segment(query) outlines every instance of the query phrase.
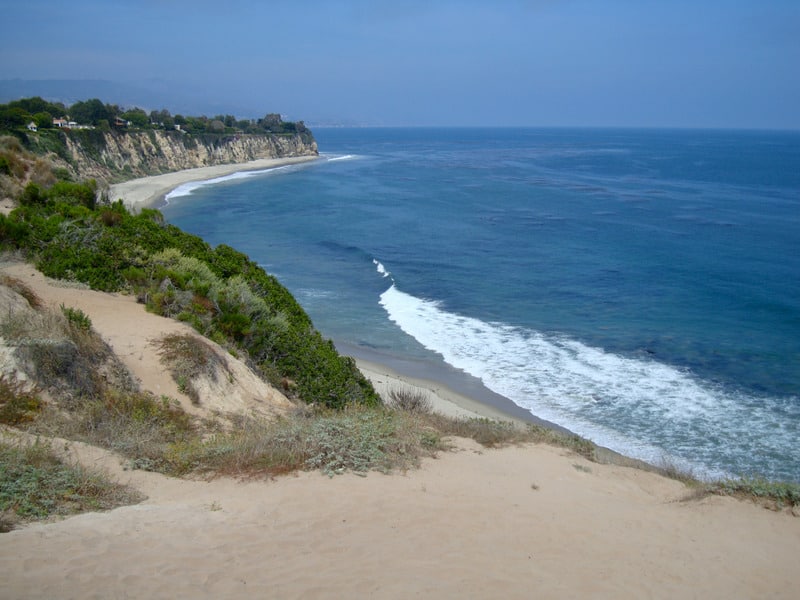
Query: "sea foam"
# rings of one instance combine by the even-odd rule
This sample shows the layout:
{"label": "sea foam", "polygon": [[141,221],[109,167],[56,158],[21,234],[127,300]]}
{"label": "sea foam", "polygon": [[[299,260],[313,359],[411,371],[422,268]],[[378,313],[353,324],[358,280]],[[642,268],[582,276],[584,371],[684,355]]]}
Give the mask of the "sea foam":
{"label": "sea foam", "polygon": [[282,165],[284,166],[272,167],[265,169],[246,171],[240,171],[230,174],[214,178],[204,180],[188,182],[177,187],[170,192],[165,197],[165,203],[168,204],[171,199],[190,195],[194,191],[203,187],[216,185],[222,183],[246,179],[270,173],[288,169],[296,165]]}
{"label": "sea foam", "polygon": [[[599,444],[652,463],[666,462],[691,469],[702,476],[716,477],[744,472],[754,456],[799,455],[795,441],[800,435],[797,427],[784,425],[800,421],[800,413],[786,420],[784,411],[798,412],[796,406],[767,398],[749,398],[702,381],[682,370],[653,360],[621,356],[573,340],[499,323],[487,322],[449,312],[439,302],[421,299],[399,290],[394,283],[379,298],[391,321],[429,350],[439,353],[447,363],[481,379],[486,386],[537,416],[555,422]],[[773,474],[795,480],[797,473]],[[726,471],[713,465],[735,465]],[[375,260],[379,274],[386,270]],[[742,428],[744,421],[752,425]]]}

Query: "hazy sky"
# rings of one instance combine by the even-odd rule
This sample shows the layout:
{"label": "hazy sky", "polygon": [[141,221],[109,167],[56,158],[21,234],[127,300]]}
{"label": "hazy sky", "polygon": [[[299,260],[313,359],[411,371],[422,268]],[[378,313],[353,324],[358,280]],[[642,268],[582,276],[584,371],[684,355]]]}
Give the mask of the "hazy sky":
{"label": "hazy sky", "polygon": [[396,0],[290,1],[190,0],[0,0],[3,28],[0,38],[0,79],[100,79],[161,86],[165,106],[179,113],[180,94],[190,94],[198,104],[237,106],[243,118],[277,111],[298,119],[346,119],[384,125],[551,125],[800,128],[800,0]]}

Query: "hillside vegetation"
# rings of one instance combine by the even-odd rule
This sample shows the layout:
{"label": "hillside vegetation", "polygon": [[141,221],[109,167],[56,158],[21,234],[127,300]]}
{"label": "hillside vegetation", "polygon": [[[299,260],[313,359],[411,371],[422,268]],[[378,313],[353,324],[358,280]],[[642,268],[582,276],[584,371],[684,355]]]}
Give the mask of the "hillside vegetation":
{"label": "hillside vegetation", "polygon": [[98,204],[93,183],[58,182],[47,188],[30,182],[19,197],[20,206],[7,216],[0,216],[0,243],[4,248],[25,251],[46,276],[82,282],[99,291],[124,291],[136,295],[152,312],[187,322],[205,336],[244,355],[266,378],[307,402],[337,408],[353,403],[378,404],[379,398],[351,359],[339,355],[330,341],[324,340],[295,299],[278,281],[243,254],[224,244],[214,249],[197,236],[190,235],[165,222],[157,210],[144,210],[134,216],[120,203]]}

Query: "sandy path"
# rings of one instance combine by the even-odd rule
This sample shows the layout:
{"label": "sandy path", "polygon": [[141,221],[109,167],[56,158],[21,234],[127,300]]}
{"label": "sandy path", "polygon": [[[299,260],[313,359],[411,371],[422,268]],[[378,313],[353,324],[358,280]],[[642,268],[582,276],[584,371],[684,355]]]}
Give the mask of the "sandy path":
{"label": "sandy path", "polygon": [[[800,542],[800,519],[729,499],[714,498],[688,503],[674,501],[683,493],[682,485],[642,471],[588,463],[553,448],[541,446],[485,451],[466,441],[460,450],[426,462],[421,470],[406,474],[326,477],[313,472],[266,482],[178,481],[147,473],[136,476],[151,498],[143,504],[102,514],[86,514],[48,525],[36,525],[0,536],[0,572],[5,597],[30,598],[616,598],[795,598],[800,581],[796,560]],[[578,471],[573,464],[585,465],[591,472]]]}

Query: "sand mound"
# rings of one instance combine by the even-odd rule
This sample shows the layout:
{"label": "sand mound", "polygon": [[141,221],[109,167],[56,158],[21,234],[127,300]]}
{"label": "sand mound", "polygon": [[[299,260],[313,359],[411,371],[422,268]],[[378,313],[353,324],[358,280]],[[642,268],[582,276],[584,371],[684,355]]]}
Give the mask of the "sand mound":
{"label": "sand mound", "polygon": [[0,536],[0,571],[8,597],[108,598],[113,597],[183,598],[574,598],[794,598],[800,579],[795,563],[800,541],[800,520],[730,499],[710,498],[700,502],[681,503],[682,485],[648,473],[612,466],[588,464],[557,449],[540,446],[486,451],[465,441],[457,449],[407,475],[327,478],[313,472],[274,481],[182,481],[146,473],[130,473],[131,480],[151,496],[145,503],[100,514],[86,514],[52,524],[39,524]]}
{"label": "sand mound", "polygon": [[[285,413],[293,405],[283,394],[259,378],[242,362],[214,343],[201,337],[188,325],[149,313],[130,296],[97,292],[80,287],[66,287],[63,282],[49,280],[29,264],[17,262],[0,264],[0,273],[19,279],[39,296],[47,307],[58,310],[61,305],[82,310],[91,319],[93,327],[107,343],[135,378],[142,389],[159,396],[163,395],[180,400],[182,407],[191,414],[202,417],[230,413],[269,416]],[[200,340],[215,352],[222,371],[199,378],[194,382],[200,398],[194,404],[186,393],[182,391],[163,362],[155,345],[167,335],[189,336]],[[4,311],[12,308],[3,303]]]}

